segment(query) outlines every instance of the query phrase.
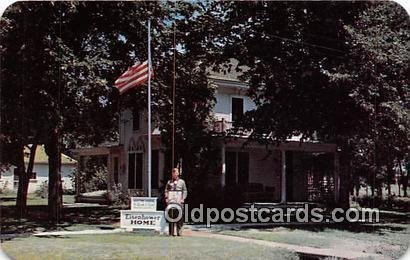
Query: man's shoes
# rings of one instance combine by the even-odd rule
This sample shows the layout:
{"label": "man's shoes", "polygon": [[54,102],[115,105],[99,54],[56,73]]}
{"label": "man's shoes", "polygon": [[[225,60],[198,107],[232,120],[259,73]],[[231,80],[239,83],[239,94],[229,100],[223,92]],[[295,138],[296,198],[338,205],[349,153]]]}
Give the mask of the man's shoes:
{"label": "man's shoes", "polygon": [[182,229],[179,229],[177,232],[178,237],[179,236],[182,236]]}

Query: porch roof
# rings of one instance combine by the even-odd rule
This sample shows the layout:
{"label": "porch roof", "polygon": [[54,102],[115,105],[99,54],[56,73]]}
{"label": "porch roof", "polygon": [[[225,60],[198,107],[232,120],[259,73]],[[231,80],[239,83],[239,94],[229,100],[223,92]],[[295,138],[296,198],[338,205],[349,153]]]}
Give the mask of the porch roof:
{"label": "porch roof", "polygon": [[243,138],[239,137],[240,138],[231,138],[227,141],[223,140],[226,146],[240,147],[251,148],[266,148],[274,150],[293,151],[318,152],[324,152],[333,153],[337,152],[337,145],[333,143],[324,143],[316,141],[296,141],[291,139],[281,142],[277,145],[272,144],[264,145],[266,144],[261,144],[255,141],[248,141],[247,138]]}
{"label": "porch roof", "polygon": [[72,149],[73,154],[75,157],[84,156],[90,156],[107,155],[111,153],[113,151],[117,151],[118,149],[122,149],[123,146],[121,145],[116,145],[114,146],[106,146],[90,147],[82,148]]}

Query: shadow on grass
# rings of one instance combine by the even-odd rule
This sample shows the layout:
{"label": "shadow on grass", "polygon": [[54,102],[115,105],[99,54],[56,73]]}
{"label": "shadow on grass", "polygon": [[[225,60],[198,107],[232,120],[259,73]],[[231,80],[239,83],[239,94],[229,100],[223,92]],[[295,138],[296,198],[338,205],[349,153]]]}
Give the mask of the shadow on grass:
{"label": "shadow on grass", "polygon": [[16,201],[16,197],[2,197],[1,200],[5,202],[11,202],[11,201],[15,202]]}
{"label": "shadow on grass", "polygon": [[61,213],[61,217],[58,224],[54,224],[48,220],[48,207],[44,205],[40,205],[36,206],[28,206],[28,214],[26,218],[21,219],[16,218],[17,214],[15,206],[1,206],[1,234],[15,234],[51,231],[69,231],[85,229],[113,229],[112,225],[120,221],[120,209],[112,207],[104,206],[77,207],[63,208]]}

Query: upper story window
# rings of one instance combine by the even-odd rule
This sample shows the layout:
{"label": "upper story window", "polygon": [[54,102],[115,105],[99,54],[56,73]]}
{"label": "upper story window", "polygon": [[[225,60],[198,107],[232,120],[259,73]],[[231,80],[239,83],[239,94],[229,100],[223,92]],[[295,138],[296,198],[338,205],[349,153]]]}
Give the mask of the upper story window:
{"label": "upper story window", "polygon": [[132,123],[133,131],[136,131],[140,129],[140,112],[138,110],[134,109],[132,115]]}
{"label": "upper story window", "polygon": [[237,98],[233,97],[232,100],[232,105],[231,109],[232,113],[232,122],[236,122],[237,121],[243,116],[244,112],[244,102],[243,98]]}

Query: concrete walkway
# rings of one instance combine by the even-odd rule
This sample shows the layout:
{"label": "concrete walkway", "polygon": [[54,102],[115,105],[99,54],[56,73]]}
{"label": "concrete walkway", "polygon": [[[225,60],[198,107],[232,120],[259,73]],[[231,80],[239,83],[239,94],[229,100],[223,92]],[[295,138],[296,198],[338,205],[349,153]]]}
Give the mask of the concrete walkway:
{"label": "concrete walkway", "polygon": [[89,230],[69,231],[60,231],[50,232],[46,232],[36,233],[32,235],[35,236],[40,237],[43,236],[60,236],[73,235],[77,235],[100,234],[104,234],[119,233],[126,232],[126,230],[125,229],[117,228],[116,229],[104,230]]}
{"label": "concrete walkway", "polygon": [[189,230],[184,231],[184,235],[194,237],[199,237],[212,238],[231,241],[239,242],[248,244],[250,243],[269,247],[274,248],[281,248],[289,250],[296,252],[301,255],[305,256],[325,258],[327,257],[339,259],[375,259],[379,260],[384,259],[390,259],[380,255],[358,252],[349,251],[333,249],[323,248],[319,248],[304,246],[281,243],[261,240],[248,238],[239,237],[227,235],[215,234],[210,232]]}

